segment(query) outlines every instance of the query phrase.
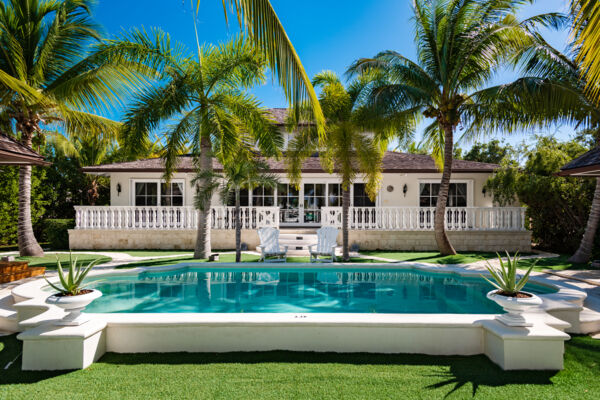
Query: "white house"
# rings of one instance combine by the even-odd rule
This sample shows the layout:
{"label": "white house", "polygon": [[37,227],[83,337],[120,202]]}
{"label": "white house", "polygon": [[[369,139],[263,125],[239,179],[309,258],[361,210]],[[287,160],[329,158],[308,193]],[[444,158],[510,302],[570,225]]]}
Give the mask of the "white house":
{"label": "white house", "polygon": [[[168,185],[162,178],[164,170],[162,159],[149,159],[87,167],[84,172],[110,177],[111,206],[76,207],[76,228],[69,233],[71,249],[175,248],[180,249],[193,249],[197,224],[196,212],[193,206],[195,188],[191,185],[195,170],[191,156],[181,156],[177,171]],[[383,183],[376,201],[371,201],[365,193],[363,184],[359,180],[351,187],[350,240],[362,249],[432,250],[436,247],[433,233],[433,217],[441,175],[430,156],[393,152],[385,153],[383,161]],[[280,184],[276,189],[258,188],[242,194],[243,216],[243,240],[251,249],[258,244],[256,229],[262,226],[278,226],[290,233],[305,234],[323,225],[341,225],[341,191],[339,177],[324,172],[316,154],[303,162],[301,187],[290,186],[283,161],[267,160],[271,171],[279,176]],[[486,180],[498,166],[494,164],[454,160],[446,223],[450,238],[457,250],[513,250],[528,251],[532,248],[530,232],[525,229],[525,216],[523,207],[493,207],[493,197],[484,190]],[[233,210],[215,196],[212,211],[212,242],[215,249],[230,249],[235,246],[232,232]],[[283,125],[283,113],[278,109],[272,112]],[[218,171],[223,167],[214,159],[213,168]]]}

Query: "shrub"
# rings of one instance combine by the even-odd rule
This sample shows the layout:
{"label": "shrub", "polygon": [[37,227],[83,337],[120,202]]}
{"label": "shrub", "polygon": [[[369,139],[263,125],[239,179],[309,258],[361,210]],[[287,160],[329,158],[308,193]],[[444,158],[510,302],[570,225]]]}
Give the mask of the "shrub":
{"label": "shrub", "polygon": [[50,247],[55,250],[69,249],[68,230],[74,227],[74,219],[48,219],[44,221],[44,231],[43,236],[45,241],[49,242]]}

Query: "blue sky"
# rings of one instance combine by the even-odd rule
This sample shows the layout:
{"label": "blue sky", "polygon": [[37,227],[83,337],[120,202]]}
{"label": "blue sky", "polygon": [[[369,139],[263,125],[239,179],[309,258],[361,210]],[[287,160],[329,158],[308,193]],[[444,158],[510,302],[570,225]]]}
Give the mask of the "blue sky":
{"label": "blue sky", "polygon": [[[348,65],[357,58],[371,56],[382,50],[392,49],[412,58],[415,54],[410,0],[373,0],[369,1],[319,0],[271,0],[310,77],[321,70],[330,69],[342,76]],[[185,44],[191,52],[195,47],[193,20],[194,16],[189,0],[99,0],[95,10],[95,19],[102,24],[108,36],[137,27],[159,27],[171,34],[172,38]],[[221,0],[202,0],[197,18],[200,41],[214,43],[226,40],[239,32],[237,21],[231,19],[227,27],[224,18]],[[269,80],[266,84],[253,90],[266,107],[285,107],[287,103],[280,89]],[[550,11],[565,11],[566,0],[538,0],[535,4],[522,10],[522,17]],[[555,46],[562,49],[568,37],[568,32],[546,32],[545,36]],[[517,75],[506,70],[495,77],[494,83],[508,82]],[[554,133],[561,138],[567,138],[572,132],[571,127],[558,127]],[[512,136],[508,141],[515,143],[531,137],[531,133]]]}

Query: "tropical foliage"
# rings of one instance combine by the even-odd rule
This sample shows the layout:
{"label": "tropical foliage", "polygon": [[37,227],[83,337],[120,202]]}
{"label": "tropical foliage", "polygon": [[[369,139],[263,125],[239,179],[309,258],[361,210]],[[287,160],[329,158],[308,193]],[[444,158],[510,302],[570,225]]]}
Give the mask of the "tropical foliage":
{"label": "tropical foliage", "polygon": [[82,264],[77,262],[77,256],[73,261],[73,256],[71,252],[66,273],[58,256],[57,259],[57,266],[58,270],[59,284],[55,284],[51,282],[45,277],[46,282],[55,290],[60,294],[64,296],[75,296],[81,294],[83,281],[94,265],[98,263],[99,260],[94,260],[84,267]]}
{"label": "tropical foliage", "polygon": [[[342,203],[343,259],[349,260],[348,225],[348,214],[350,203],[350,187],[360,175],[365,181],[365,188],[369,197],[374,200],[380,187],[382,176],[382,158],[390,136],[400,130],[412,129],[414,121],[399,114],[393,119],[386,120],[373,113],[371,108],[362,106],[360,96],[364,87],[372,81],[373,76],[366,74],[351,82],[346,89],[335,73],[327,70],[316,75],[312,81],[314,86],[322,90],[319,98],[327,123],[324,137],[320,137],[315,124],[309,123],[311,115],[304,110],[290,115],[289,128],[297,132],[289,145],[287,159],[292,184],[299,184],[302,164],[305,159],[318,152],[323,169],[328,172],[337,174],[341,179]],[[300,115],[300,119],[296,119],[296,115]]]}
{"label": "tropical foliage", "polygon": [[[98,116],[92,112],[108,109],[140,82],[126,65],[108,63],[99,47],[100,34],[98,27],[92,20],[90,14],[91,0],[42,1],[38,0],[11,0],[0,4],[0,91],[1,95],[0,118],[2,129],[30,147],[35,137],[46,135],[49,127],[56,126],[68,133],[83,132],[98,134],[117,131],[120,124]],[[19,247],[21,255],[39,255],[43,253],[33,234],[30,212],[31,166],[20,167],[19,198]]]}
{"label": "tropical foliage", "polygon": [[534,24],[554,25],[558,23],[556,15],[539,16],[520,22],[515,15],[522,1],[490,1],[470,0],[458,1],[436,0],[415,0],[413,6],[416,31],[417,60],[414,61],[395,51],[384,51],[371,58],[358,59],[349,69],[349,73],[354,74],[376,71],[386,77],[367,87],[366,98],[383,115],[412,112],[416,118],[424,117],[430,121],[424,132],[426,146],[433,149],[433,155],[442,171],[442,175],[435,214],[435,237],[441,254],[457,254],[445,233],[445,212],[452,169],[453,149],[456,131],[459,126],[468,126],[475,120],[481,125],[492,123],[496,115],[478,103],[483,96],[488,104],[490,97],[486,95],[486,86],[495,72],[504,65],[511,55],[533,40],[527,28]]}
{"label": "tropical foliage", "polygon": [[[207,179],[213,170],[212,160],[214,155],[226,165],[234,162],[241,148],[251,148],[255,146],[267,157],[279,157],[283,139],[267,112],[253,95],[248,94],[246,89],[264,81],[266,63],[259,51],[247,40],[239,38],[218,46],[206,45],[200,48],[197,59],[189,55],[178,45],[171,46],[170,36],[156,29],[149,34],[143,31],[136,31],[111,43],[111,54],[114,60],[121,60],[155,70],[158,75],[157,81],[137,95],[125,116],[122,137],[124,146],[133,152],[146,143],[152,131],[168,123],[164,134],[165,146],[165,178],[170,179],[177,166],[178,157],[190,149],[199,170]],[[199,212],[198,234],[195,251],[195,258],[208,258],[211,252],[209,218],[211,197],[207,196]],[[209,186],[209,181],[198,180],[200,186]]]}
{"label": "tropical foliage", "polygon": [[491,280],[482,275],[482,277],[497,289],[499,294],[509,296],[513,296],[519,293],[528,281],[531,272],[537,262],[537,260],[531,264],[524,275],[519,278],[517,275],[517,271],[520,259],[517,252],[512,258],[508,252],[505,252],[506,256],[506,261],[504,261],[498,253],[499,268],[494,267],[486,260],[486,267],[490,274],[493,280]]}
{"label": "tropical foliage", "polygon": [[578,140],[560,142],[554,138],[539,137],[534,147],[522,146],[517,149],[516,153],[524,155],[526,161],[520,166],[513,160],[507,160],[486,185],[488,192],[493,193],[494,200],[500,205],[512,204],[516,201],[527,207],[526,214],[532,232],[533,242],[538,244],[539,248],[556,252],[570,253],[576,250],[583,232],[593,196],[595,181],[584,178],[564,178],[556,175],[561,167],[587,150]]}
{"label": "tropical foliage", "polygon": [[[249,193],[254,189],[260,187],[264,187],[274,190],[278,183],[277,177],[269,172],[268,164],[257,158],[253,153],[249,152],[245,149],[241,149],[241,151],[236,158],[235,162],[224,163],[223,173],[213,172],[208,174],[205,172],[200,172],[192,182],[197,188],[197,193],[195,197],[195,205],[197,209],[203,209],[206,207],[205,203],[213,194],[217,188],[221,198],[225,205],[229,205],[232,199],[235,207],[234,219],[235,235],[236,262],[241,262],[241,231],[242,227],[241,214],[241,191],[246,189]],[[200,183],[211,182],[207,185],[201,187]]]}

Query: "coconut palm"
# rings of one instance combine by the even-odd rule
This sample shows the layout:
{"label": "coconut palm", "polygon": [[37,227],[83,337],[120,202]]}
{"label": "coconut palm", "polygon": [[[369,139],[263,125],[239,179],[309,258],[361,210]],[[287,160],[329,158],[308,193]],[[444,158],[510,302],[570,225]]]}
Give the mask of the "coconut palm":
{"label": "coconut palm", "polygon": [[295,112],[290,117],[290,130],[296,130],[296,135],[289,145],[288,154],[289,173],[292,184],[299,185],[302,163],[306,158],[318,151],[324,171],[337,174],[341,177],[342,206],[343,260],[349,260],[348,226],[348,218],[350,203],[350,187],[359,175],[363,176],[366,182],[365,188],[369,197],[374,200],[380,188],[382,176],[382,158],[387,145],[387,139],[392,132],[409,130],[413,125],[410,119],[400,118],[398,114],[395,120],[385,121],[370,113],[370,109],[362,106],[360,95],[363,89],[374,77],[366,74],[355,80],[346,88],[335,73],[330,71],[323,71],[315,76],[312,81],[314,86],[322,89],[319,98],[327,123],[324,136],[320,139],[315,124],[307,123],[311,116],[305,112],[299,112],[301,119],[295,119]]}
{"label": "coconut palm", "polygon": [[[9,0],[0,4],[0,119],[3,129],[19,139],[25,146],[31,146],[34,136],[47,134],[47,129],[55,127],[69,133],[88,132],[95,134],[102,132],[115,132],[120,128],[118,123],[92,114],[113,105],[139,82],[124,65],[111,65],[92,45],[100,40],[98,28],[90,17],[91,0],[46,1],[42,0]],[[31,166],[22,166],[19,173],[18,246],[21,255],[40,256],[44,253],[34,237],[31,222],[30,198],[31,190]]]}
{"label": "coconut palm", "polygon": [[195,200],[195,204],[196,208],[201,209],[205,208],[205,203],[208,198],[212,196],[214,190],[218,185],[220,188],[220,196],[226,206],[233,195],[235,209],[234,218],[236,246],[236,262],[241,262],[241,230],[242,226],[241,219],[241,196],[240,194],[243,189],[250,191],[258,187],[268,187],[274,189],[278,183],[276,176],[270,173],[268,165],[264,162],[256,158],[254,154],[247,151],[248,149],[241,148],[235,162],[224,163],[223,172],[219,173],[213,172],[208,174],[202,171],[193,179],[193,184],[210,181],[210,184],[204,186],[198,185],[198,190]]}
{"label": "coconut palm", "polygon": [[[568,123],[576,125],[584,134],[592,137],[595,144],[600,146],[600,107],[594,98],[594,94],[586,89],[586,83],[583,65],[577,63],[577,49],[569,46],[564,54],[550,45],[540,36],[536,34],[536,40],[529,46],[514,54],[514,63],[521,66],[521,78],[512,83],[493,87],[479,93],[477,101],[485,113],[492,111],[497,117],[492,121],[484,117],[473,119],[474,129],[467,130],[467,134],[471,134],[475,131],[485,131],[489,132],[527,128],[555,123]],[[596,178],[596,187],[588,220],[579,248],[568,261],[580,263],[588,262],[591,255],[595,236],[600,220],[600,178]]]}
{"label": "coconut palm", "polygon": [[[255,97],[244,90],[264,80],[266,63],[260,52],[246,40],[239,38],[218,46],[208,45],[200,48],[198,59],[187,56],[175,46],[171,48],[169,36],[156,29],[152,36],[142,31],[137,31],[110,44],[113,60],[122,59],[144,64],[160,72],[159,81],[137,95],[125,116],[122,137],[125,148],[136,149],[145,143],[151,131],[165,124],[169,124],[165,133],[165,176],[168,181],[176,169],[178,156],[187,150],[188,143],[196,160],[198,168],[206,179],[197,181],[201,187],[211,187],[208,178],[213,170],[212,161],[214,153],[226,165],[233,162],[241,147],[251,147],[256,144],[265,156],[279,156],[283,140],[266,109],[262,108]],[[199,204],[198,231],[194,258],[208,258],[211,252],[209,219],[212,196],[208,196]]]}
{"label": "coconut palm", "polygon": [[[519,22],[514,15],[522,1],[514,0],[414,0],[413,7],[416,30],[417,60],[412,60],[395,51],[384,51],[369,59],[359,59],[349,69],[349,75],[377,70],[388,78],[368,87],[368,98],[373,107],[377,108],[381,114],[392,114],[396,112],[410,110],[433,121],[424,130],[424,141],[433,151],[434,158],[443,171],[436,205],[434,225],[436,241],[440,252],[445,255],[457,254],[446,234],[445,219],[449,187],[452,172],[453,146],[457,128],[461,125],[467,125],[473,116],[471,111],[478,92],[485,88],[490,79],[511,53],[519,49],[531,40],[531,35],[523,28],[536,23],[553,25],[557,16],[553,14],[535,17]],[[491,120],[495,117],[491,112],[485,115]]]}

